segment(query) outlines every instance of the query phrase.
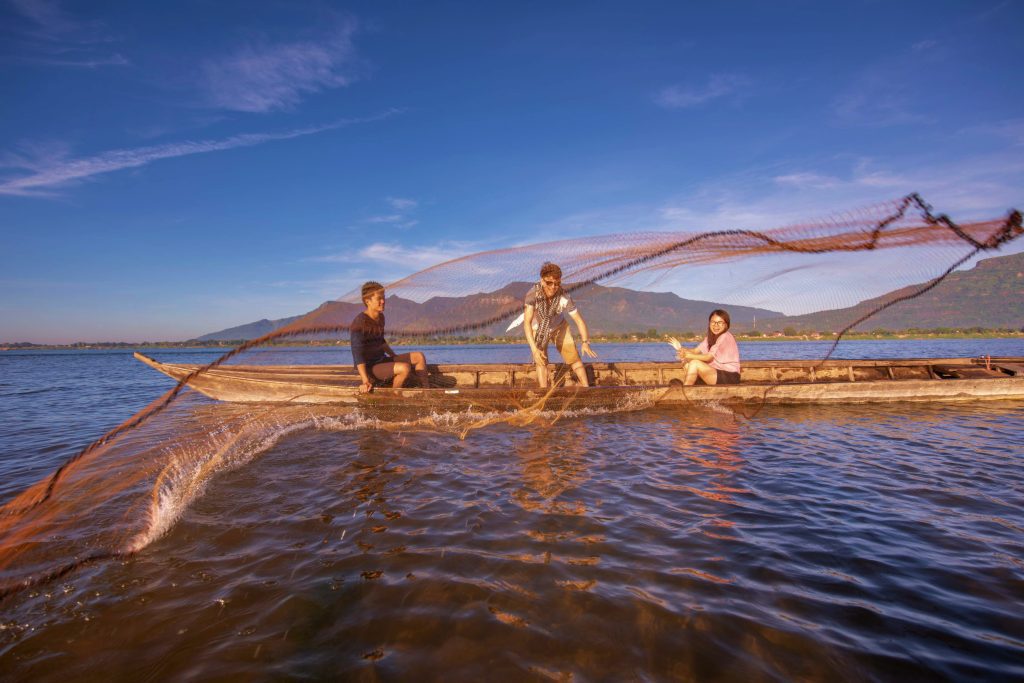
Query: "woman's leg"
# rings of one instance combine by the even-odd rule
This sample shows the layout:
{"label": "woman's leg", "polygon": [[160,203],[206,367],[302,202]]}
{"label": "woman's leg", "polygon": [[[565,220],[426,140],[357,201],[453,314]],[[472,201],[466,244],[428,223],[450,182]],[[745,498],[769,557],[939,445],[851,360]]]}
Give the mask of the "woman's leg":
{"label": "woman's leg", "polygon": [[695,385],[698,377],[707,385],[713,385],[717,383],[717,371],[705,362],[697,360],[689,360],[684,367],[685,372],[684,385]]}

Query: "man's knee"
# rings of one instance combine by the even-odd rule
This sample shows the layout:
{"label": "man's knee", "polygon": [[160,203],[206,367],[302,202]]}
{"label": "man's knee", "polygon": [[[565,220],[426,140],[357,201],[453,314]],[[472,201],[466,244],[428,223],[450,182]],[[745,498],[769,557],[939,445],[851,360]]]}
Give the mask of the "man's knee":
{"label": "man's knee", "polygon": [[410,373],[411,369],[411,365],[409,363],[399,362],[394,364],[393,373],[394,371],[395,376],[406,376]]}

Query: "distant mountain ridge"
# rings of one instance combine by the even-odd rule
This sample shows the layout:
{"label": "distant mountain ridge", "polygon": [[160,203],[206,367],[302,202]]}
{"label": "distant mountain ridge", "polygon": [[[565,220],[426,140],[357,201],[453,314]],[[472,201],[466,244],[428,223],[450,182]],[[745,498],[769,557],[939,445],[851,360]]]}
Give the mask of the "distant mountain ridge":
{"label": "distant mountain ridge", "polygon": [[[889,330],[951,328],[1021,329],[1024,325],[1024,253],[980,260],[972,269],[952,273],[932,290],[918,297],[903,301],[873,316],[854,329],[868,331],[881,328]],[[880,305],[915,292],[928,283],[919,283],[862,302],[852,307],[785,318],[784,324],[802,330],[837,331]]]}
{"label": "distant mountain ridge", "polygon": [[[916,291],[926,282],[863,301],[853,307],[789,317],[771,310],[681,298],[673,293],[642,292],[624,288],[592,285],[572,293],[593,335],[614,334],[648,330],[700,332],[706,328],[707,315],[715,308],[724,308],[730,312],[734,329],[741,332],[751,329],[756,316],[758,330],[780,330],[787,326],[802,331],[835,332],[881,304]],[[960,328],[978,327],[1018,329],[1024,327],[1024,253],[980,260],[972,269],[951,273],[943,282],[925,294],[882,311],[859,326],[856,330]],[[395,296],[387,298],[388,320],[401,321],[404,326],[426,329],[457,326],[492,317],[496,311],[507,310],[511,319],[532,283],[516,282],[494,292],[472,294],[464,297],[435,297],[421,304]],[[276,320],[266,319],[204,335],[196,341],[242,340],[256,338],[301,318],[295,316]],[[331,301],[316,309],[335,320],[349,321],[362,309],[362,305]],[[493,336],[504,335],[508,320],[476,332]]]}
{"label": "distant mountain ridge", "polygon": [[[705,329],[708,313],[719,305],[712,302],[682,299],[673,293],[642,292],[619,287],[590,285],[572,294],[593,334],[618,334],[647,329],[699,331]],[[500,311],[509,311],[507,319],[475,332],[492,336],[502,335],[511,319],[520,312],[523,300],[532,283],[514,282],[494,292],[477,293],[462,297],[435,297],[421,303],[395,296],[388,296],[386,314],[389,321],[400,321],[403,327],[425,329],[459,326],[490,318]],[[256,338],[291,323],[302,315],[276,320],[262,320],[200,336],[197,341],[239,340]],[[364,309],[360,304],[331,301],[321,305],[317,310],[323,317],[348,322]],[[759,308],[731,306],[729,310],[734,325],[751,325],[755,319],[766,320],[783,317],[781,313]]]}

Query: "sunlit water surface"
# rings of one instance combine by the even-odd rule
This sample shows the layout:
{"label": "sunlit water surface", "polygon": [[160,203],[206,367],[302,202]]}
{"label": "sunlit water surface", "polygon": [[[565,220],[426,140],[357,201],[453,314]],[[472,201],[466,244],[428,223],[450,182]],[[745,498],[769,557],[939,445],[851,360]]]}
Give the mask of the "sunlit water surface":
{"label": "sunlit water surface", "polygon": [[[191,395],[103,456],[117,474],[102,505],[82,493],[59,510],[74,521],[38,544],[81,554],[112,539],[140,547],[128,558],[94,562],[0,602],[0,677],[31,680],[352,678],[370,680],[655,680],[678,679],[791,680],[1011,679],[1024,677],[1024,409],[1020,402],[794,408],[769,406],[749,420],[716,405],[563,416],[552,425],[486,427],[461,440],[450,430],[378,422],[331,408],[268,409],[222,405]],[[0,354],[0,501],[7,501],[170,385],[123,352]],[[981,340],[843,346],[846,356],[1024,355],[1019,341]],[[430,361],[527,360],[519,347],[429,348]],[[256,362],[347,362],[343,352],[277,350],[254,355]],[[743,348],[744,357],[820,357],[821,349],[808,344],[754,344]],[[660,345],[610,345],[597,350],[610,361],[661,357]],[[216,356],[206,351],[152,353],[160,359],[198,363]]]}

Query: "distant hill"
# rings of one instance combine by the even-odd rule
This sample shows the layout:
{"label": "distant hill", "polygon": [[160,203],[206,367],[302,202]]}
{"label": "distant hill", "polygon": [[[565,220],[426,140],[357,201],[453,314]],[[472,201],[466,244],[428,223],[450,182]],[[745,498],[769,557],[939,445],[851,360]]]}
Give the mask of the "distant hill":
{"label": "distant hill", "polygon": [[[736,331],[749,331],[756,315],[758,330],[782,330],[785,326],[804,331],[834,332],[881,304],[915,291],[925,283],[903,288],[847,308],[789,317],[770,310],[683,299],[674,294],[637,291],[619,287],[590,286],[572,293],[593,334],[618,334],[655,328],[661,332],[704,331],[709,312],[715,308],[728,309]],[[954,272],[930,292],[887,309],[863,323],[857,330],[890,329],[976,328],[1024,328],[1024,253],[984,259],[970,270]],[[464,297],[435,297],[421,304],[395,296],[388,297],[387,310],[389,325],[426,329],[457,326],[492,317],[498,311],[510,311],[507,319],[475,334],[503,335],[509,319],[516,314],[531,283],[515,282],[495,292],[470,294]],[[300,318],[296,316],[277,320],[262,320],[204,335],[198,341],[240,340],[258,337]],[[316,310],[328,319],[347,322],[363,309],[361,305],[327,301]]]}
{"label": "distant hill", "polygon": [[[906,329],[963,328],[971,327],[1017,329],[1024,327],[1024,253],[981,260],[970,270],[954,272],[933,289],[917,298],[901,302],[873,316],[854,330],[868,331],[880,328],[892,330]],[[852,307],[797,316],[786,317],[784,321],[772,321],[801,330],[836,331],[882,304],[914,292],[926,283],[921,282],[860,303]]]}
{"label": "distant hill", "polygon": [[196,341],[246,340],[260,337],[298,319],[300,315],[273,321],[266,319],[234,327],[197,337]]}
{"label": "distant hill", "polygon": [[[672,293],[641,292],[623,288],[591,285],[572,294],[593,334],[617,334],[654,328],[663,331],[701,331],[705,329],[710,311],[722,305],[711,302],[683,299]],[[496,336],[504,334],[508,323],[520,311],[523,299],[532,283],[516,282],[494,292],[477,293],[462,297],[434,297],[421,304],[396,296],[388,296],[386,314],[389,324],[414,329],[434,329],[440,327],[454,327],[493,317],[497,312],[508,311],[507,319],[475,333]],[[277,329],[301,317],[296,316],[277,320],[263,320],[215,332],[199,337],[196,341],[210,341],[251,339]],[[348,322],[363,309],[361,305],[343,302],[326,302],[316,309],[319,318]],[[734,325],[749,326],[755,318],[766,321],[783,317],[781,313],[759,308],[728,306]]]}

